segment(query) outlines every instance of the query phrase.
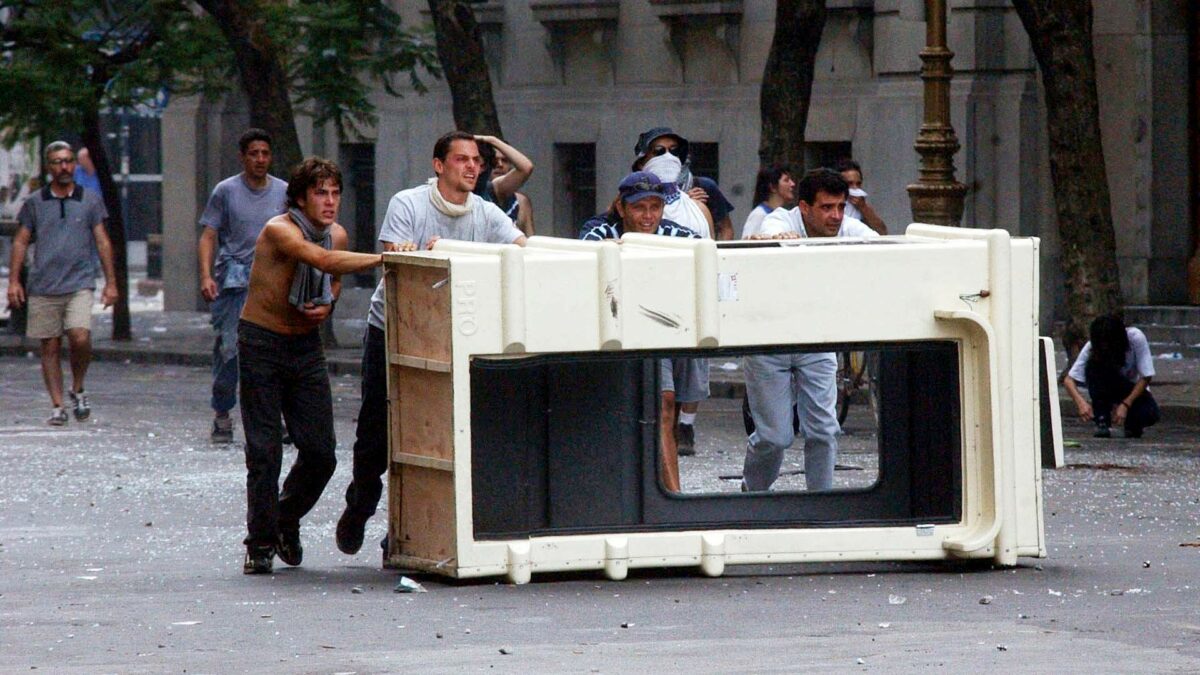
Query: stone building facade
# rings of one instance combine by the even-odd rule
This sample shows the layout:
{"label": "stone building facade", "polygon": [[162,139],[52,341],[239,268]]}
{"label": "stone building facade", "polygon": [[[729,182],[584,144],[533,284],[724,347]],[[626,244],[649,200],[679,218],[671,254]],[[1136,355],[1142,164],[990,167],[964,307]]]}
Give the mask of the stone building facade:
{"label": "stone building facade", "polygon": [[[574,237],[582,215],[605,209],[620,178],[629,170],[637,133],[654,126],[672,126],[694,143],[698,173],[714,175],[737,208],[732,217],[737,230],[750,209],[759,140],[758,90],[773,31],[774,3],[767,0],[489,0],[477,4],[505,139],[529,155],[537,169],[524,190],[534,202],[537,232]],[[1094,0],[1099,95],[1123,291],[1129,303],[1177,304],[1186,301],[1186,264],[1193,247],[1187,178],[1195,160],[1188,157],[1188,8],[1185,0]],[[1036,66],[1021,22],[1007,0],[949,0],[949,43],[954,53],[951,116],[962,147],[956,158],[957,178],[968,186],[964,225],[1043,237],[1044,319],[1062,301],[1052,189],[1046,153],[1044,110]],[[870,199],[894,233],[912,220],[905,186],[916,179],[918,158],[912,147],[923,114],[919,53],[924,43],[924,23],[911,19],[914,0],[828,0],[829,15],[819,51],[807,134],[810,166],[849,154],[862,163]],[[341,219],[368,249],[391,194],[428,178],[433,139],[453,126],[448,90],[440,83],[427,96],[377,97],[381,121],[362,143],[341,144],[331,130],[301,128],[305,150],[355,164]],[[165,236],[169,272],[167,306],[183,310],[196,307],[195,221],[213,184],[239,169],[233,149],[246,117],[238,102],[176,101],[164,116]],[[396,3],[409,26],[430,21],[424,2]]]}

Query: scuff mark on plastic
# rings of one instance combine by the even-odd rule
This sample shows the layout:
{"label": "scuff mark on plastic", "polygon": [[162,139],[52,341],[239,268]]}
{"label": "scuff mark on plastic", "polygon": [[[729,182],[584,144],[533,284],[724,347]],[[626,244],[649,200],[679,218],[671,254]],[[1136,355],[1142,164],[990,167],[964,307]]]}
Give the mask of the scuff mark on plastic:
{"label": "scuff mark on plastic", "polygon": [[668,327],[677,329],[682,327],[678,316],[665,313],[650,309],[641,305],[639,307],[643,315],[660,324]]}

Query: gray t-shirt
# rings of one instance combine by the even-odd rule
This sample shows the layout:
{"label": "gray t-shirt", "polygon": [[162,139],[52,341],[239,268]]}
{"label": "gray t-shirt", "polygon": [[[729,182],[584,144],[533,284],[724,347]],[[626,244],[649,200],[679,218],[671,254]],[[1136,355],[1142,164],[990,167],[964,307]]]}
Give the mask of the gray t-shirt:
{"label": "gray t-shirt", "polygon": [[[524,235],[499,207],[474,195],[469,198],[473,207],[469,214],[459,217],[450,217],[433,208],[430,198],[431,183],[398,192],[390,201],[379,235],[379,241],[394,243],[412,242],[422,250],[434,236],[453,240],[493,243],[512,243]],[[368,315],[368,323],[380,329],[385,328],[384,307],[384,288],[382,280],[373,294]]]}
{"label": "gray t-shirt", "polygon": [[250,189],[241,173],[220,181],[214,189],[199,222],[203,226],[215,229],[218,236],[218,249],[214,266],[214,278],[220,287],[225,288],[225,274],[231,262],[247,266],[252,262],[256,241],[266,222],[272,218],[285,212],[287,183],[281,179],[268,175],[267,185],[261,190]]}
{"label": "gray t-shirt", "polygon": [[30,231],[35,248],[28,279],[27,291],[29,295],[63,295],[86,289],[95,289],[95,269],[93,265],[93,254],[96,250],[93,228],[104,221],[108,214],[99,193],[76,185],[72,194],[64,198],[55,197],[48,186],[31,195],[24,203],[18,215],[19,224]]}

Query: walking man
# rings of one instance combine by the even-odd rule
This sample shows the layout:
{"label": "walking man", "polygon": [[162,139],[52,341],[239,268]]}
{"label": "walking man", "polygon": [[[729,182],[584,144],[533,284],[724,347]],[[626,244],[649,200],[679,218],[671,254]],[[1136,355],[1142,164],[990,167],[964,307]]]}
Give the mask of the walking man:
{"label": "walking man", "polygon": [[211,401],[214,417],[211,439],[212,443],[230,443],[233,439],[233,426],[229,413],[236,404],[238,380],[237,339],[238,319],[246,299],[248,279],[256,241],[266,222],[285,211],[287,183],[268,174],[271,164],[271,138],[264,130],[251,128],[239,138],[239,155],[244,171],[220,182],[213,191],[200,220],[203,227],[198,244],[200,287],[203,297],[211,303],[211,324],[216,334],[213,350],[213,380]]}
{"label": "walking man", "polygon": [[[434,144],[432,164],[435,178],[420,186],[398,192],[390,202],[378,237],[385,251],[410,251],[429,248],[440,238],[480,242],[525,245],[526,237],[500,208],[473,193],[477,180],[488,178],[478,146],[480,139],[467,133],[456,131],[444,135]],[[336,544],[343,553],[354,554],[361,548],[366,523],[375,511],[382,493],[381,477],[387,469],[388,450],[385,339],[384,287],[381,281],[371,300],[361,366],[362,399],[353,451],[353,478],[345,493],[346,506],[337,524]]]}
{"label": "walking man", "polygon": [[[831,352],[747,356],[744,361],[747,398],[755,427],[749,438],[743,473],[743,491],[768,491],[779,475],[784,453],[794,442],[793,409],[798,414],[800,431],[805,440],[805,477],[807,490],[828,490],[832,488],[839,427],[836,415],[836,355]],[[797,184],[798,206],[791,209],[777,209],[764,219],[761,234],[754,238],[873,237],[880,236],[863,222],[844,216],[849,186],[839,174],[829,169],[817,169],[807,173]]]}
{"label": "walking man", "polygon": [[[310,156],[292,171],[287,192],[289,212],[267,221],[256,244],[238,335],[241,405],[246,442],[247,492],[248,499],[245,574],[270,573],[274,554],[289,565],[300,565],[303,553],[299,534],[300,520],[316,503],[336,467],[331,391],[318,326],[329,317],[340,291],[340,275],[371,269],[380,263],[380,255],[346,252],[348,235],[336,221],[343,179],[337,166],[325,159]],[[280,492],[278,483],[282,459],[280,414],[290,429],[298,454]]]}
{"label": "walking man", "polygon": [[[93,253],[98,254],[106,281],[100,299],[104,308],[111,306],[118,298],[111,244],[105,228],[107,212],[99,192],[85,189],[74,182],[75,155],[68,143],[56,141],[46,147],[44,157],[51,176],[50,183],[26,200],[18,214],[19,228],[13,240],[7,297],[10,307],[17,308],[28,302],[27,337],[39,339],[42,374],[53,407],[47,424],[60,427],[69,421],[63,405],[61,338],[65,331],[69,346],[72,387],[68,394],[76,421],[86,420],[91,413],[84,387],[86,375],[91,358],[91,314],[95,284]],[[30,243],[35,245],[27,289],[21,285],[21,271]]]}

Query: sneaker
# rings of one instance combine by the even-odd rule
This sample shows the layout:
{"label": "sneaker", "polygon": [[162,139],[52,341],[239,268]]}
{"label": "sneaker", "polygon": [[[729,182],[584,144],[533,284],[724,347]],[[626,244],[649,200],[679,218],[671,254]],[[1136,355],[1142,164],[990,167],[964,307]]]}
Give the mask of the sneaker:
{"label": "sneaker", "polygon": [[1096,425],[1098,429],[1094,432],[1093,437],[1098,438],[1111,438],[1112,434],[1108,424],[1098,422]]}
{"label": "sneaker", "polygon": [[63,407],[56,407],[52,409],[52,413],[46,421],[49,426],[65,426],[68,422],[68,415],[66,411]]}
{"label": "sneaker", "polygon": [[70,391],[68,392],[73,409],[74,418],[78,421],[83,421],[88,419],[90,415],[90,408],[86,393],[82,391],[78,392]]}
{"label": "sneaker", "polygon": [[291,566],[297,566],[301,564],[303,557],[303,551],[298,530],[290,531],[283,531],[281,530],[278,537],[278,545],[275,552],[282,561]]}
{"label": "sneaker", "polygon": [[246,556],[243,567],[243,574],[271,574],[273,570],[273,559],[275,552],[273,548],[269,546],[247,546]]}
{"label": "sneaker", "polygon": [[363,543],[366,519],[359,516],[347,508],[342,514],[337,523],[335,536],[337,548],[345,554],[352,555],[359,551]]}
{"label": "sneaker", "polygon": [[211,442],[215,444],[227,444],[233,442],[233,429],[232,418],[227,414],[225,415],[215,415],[213,423],[213,427],[211,435]]}
{"label": "sneaker", "polygon": [[678,456],[693,456],[696,454],[695,445],[695,434],[694,425],[686,424],[678,424],[675,431],[675,435],[677,446],[677,452]]}

